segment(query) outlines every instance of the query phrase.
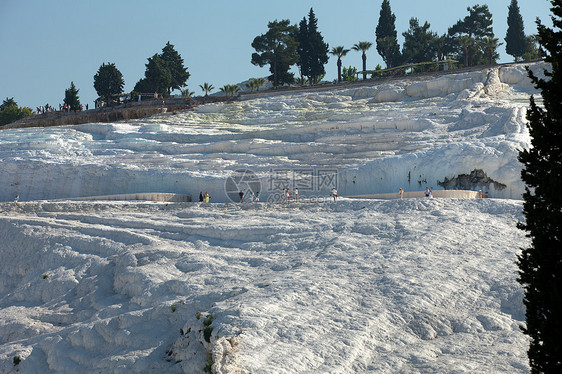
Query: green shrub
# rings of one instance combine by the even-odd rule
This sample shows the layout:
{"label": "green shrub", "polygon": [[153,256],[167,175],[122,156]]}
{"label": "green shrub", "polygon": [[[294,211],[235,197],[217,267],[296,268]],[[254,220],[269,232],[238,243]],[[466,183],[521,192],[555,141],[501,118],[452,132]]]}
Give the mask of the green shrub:
{"label": "green shrub", "polygon": [[351,66],[347,68],[345,67],[343,68],[342,79],[345,81],[357,81],[357,76],[356,78],[357,70],[355,67],[351,67]]}
{"label": "green shrub", "polygon": [[203,331],[204,339],[210,344],[210,340],[213,329],[212,324],[214,317],[210,314],[204,319],[203,324],[205,326]]}
{"label": "green shrub", "polygon": [[207,373],[212,373],[212,368],[213,362],[212,358],[209,358],[204,369],[204,372]]}

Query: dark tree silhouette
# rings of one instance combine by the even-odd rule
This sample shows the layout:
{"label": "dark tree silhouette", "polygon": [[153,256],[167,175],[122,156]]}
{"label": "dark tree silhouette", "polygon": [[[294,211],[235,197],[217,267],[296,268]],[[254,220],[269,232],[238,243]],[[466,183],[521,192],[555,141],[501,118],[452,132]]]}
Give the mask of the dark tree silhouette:
{"label": "dark tree silhouette", "polygon": [[401,57],[400,48],[398,44],[396,27],[395,26],[396,17],[391,10],[389,0],[383,0],[381,7],[379,19],[375,32],[376,40],[376,47],[377,51],[381,56],[385,62],[387,67],[388,68],[400,65],[401,61]]}
{"label": "dark tree silhouette", "polygon": [[508,8],[508,16],[507,21],[508,27],[505,38],[506,46],[506,53],[514,57],[515,61],[519,61],[525,52],[527,43],[526,37],[524,31],[524,26],[523,21],[517,1],[518,0],[511,0],[511,3]]}
{"label": "dark tree silhouette", "polygon": [[526,184],[523,209],[526,221],[518,226],[525,230],[531,239],[530,247],[524,248],[518,257],[519,281],[525,288],[526,326],[522,329],[530,338],[530,345],[528,355],[532,373],[562,373],[562,202],[562,73],[560,65],[562,61],[562,0],[552,0],[553,23],[555,30],[547,28],[538,20],[539,41],[546,51],[546,61],[551,63],[552,72],[545,71],[545,79],[540,79],[528,69],[529,75],[537,88],[541,90],[544,108],[539,107],[532,96],[527,114],[528,124],[531,140],[531,147],[520,152],[519,161],[523,163],[522,178]]}

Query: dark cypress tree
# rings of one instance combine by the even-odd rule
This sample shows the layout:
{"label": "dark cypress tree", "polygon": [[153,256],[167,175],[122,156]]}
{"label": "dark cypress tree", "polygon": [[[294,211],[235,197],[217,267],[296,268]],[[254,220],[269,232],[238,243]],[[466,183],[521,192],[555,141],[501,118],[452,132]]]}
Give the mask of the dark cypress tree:
{"label": "dark cypress tree", "polygon": [[165,61],[157,54],[156,54],[149,58],[146,65],[145,78],[148,90],[149,88],[151,93],[153,91],[163,95],[168,92],[168,88],[171,86],[172,76],[169,68]]}
{"label": "dark cypress tree", "polygon": [[299,59],[298,64],[301,78],[304,82],[304,76],[308,77],[310,70],[309,56],[308,52],[310,48],[309,44],[308,23],[305,16],[299,24],[299,28],[296,37],[296,41],[298,42],[297,53],[299,55]]}
{"label": "dark cypress tree", "polygon": [[529,75],[537,88],[541,90],[544,108],[537,106],[532,96],[530,102],[530,107],[527,112],[528,126],[531,138],[531,148],[520,152],[519,161],[523,163],[522,178],[526,185],[523,208],[526,221],[518,226],[525,230],[531,239],[530,247],[524,248],[518,257],[519,279],[525,290],[524,303],[526,307],[526,326],[522,329],[530,338],[530,345],[528,355],[532,373],[562,373],[562,166],[562,73],[561,69],[562,55],[562,0],[552,0],[553,24],[556,30],[547,28],[537,21],[540,42],[546,51],[546,61],[551,62],[552,72],[545,71],[546,79],[539,79],[529,70]]}
{"label": "dark cypress tree", "polygon": [[527,43],[524,31],[523,21],[518,4],[517,0],[511,0],[511,3],[508,8],[508,16],[507,21],[508,27],[505,38],[506,46],[506,53],[514,57],[515,61],[519,61],[525,52]]}
{"label": "dark cypress tree", "polygon": [[176,89],[180,89],[185,86],[187,79],[191,76],[187,69],[184,65],[184,61],[179,53],[175,50],[173,45],[167,42],[166,46],[162,49],[162,53],[160,56],[165,62],[170,72],[171,80],[170,85],[167,87],[168,95],[170,95],[172,90]]}
{"label": "dark cypress tree", "polygon": [[397,33],[395,25],[396,16],[391,11],[389,0],[383,0],[381,7],[379,20],[375,31],[376,41],[376,47],[377,51],[381,56],[385,62],[388,68],[400,65],[401,63],[401,56],[397,38]]}
{"label": "dark cypress tree", "polygon": [[76,88],[73,82],[71,82],[71,84],[70,88],[66,89],[65,92],[64,104],[68,105],[70,108],[70,110],[79,110],[80,106],[80,101],[78,95],[79,90]]}
{"label": "dark cypress tree", "polygon": [[317,25],[318,21],[316,18],[312,8],[311,8],[309,13],[308,24],[308,40],[309,48],[308,55],[309,71],[308,75],[310,84],[317,83],[317,78],[325,73],[324,65],[328,62],[328,57],[329,47],[328,43],[325,43],[323,37],[319,31]]}
{"label": "dark cypress tree", "polygon": [[105,98],[106,104],[111,105],[111,96],[123,93],[124,82],[122,74],[116,67],[114,63],[107,63],[109,64],[102,63],[94,77],[94,88],[99,96]]}

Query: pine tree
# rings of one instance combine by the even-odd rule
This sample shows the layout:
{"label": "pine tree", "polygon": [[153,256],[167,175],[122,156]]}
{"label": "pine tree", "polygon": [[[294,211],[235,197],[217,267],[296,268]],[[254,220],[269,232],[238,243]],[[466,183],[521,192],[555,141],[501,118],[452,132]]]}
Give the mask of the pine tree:
{"label": "pine tree", "polygon": [[0,106],[0,126],[2,126],[26,117],[33,115],[33,109],[26,107],[19,107],[13,97],[11,98],[6,98]]}
{"label": "pine tree", "polygon": [[78,95],[79,90],[75,87],[74,82],[71,82],[71,87],[65,90],[64,104],[68,105],[70,108],[70,110],[79,110],[80,108],[80,101]]}
{"label": "pine tree", "polygon": [[410,28],[402,34],[404,38],[403,54],[404,62],[409,63],[416,63],[432,61],[436,54],[434,38],[435,40],[438,36],[429,30],[430,26],[429,22],[425,22],[423,26],[420,26],[417,18],[411,18],[409,22],[410,24]]}
{"label": "pine tree", "polygon": [[519,279],[525,290],[524,303],[526,307],[526,326],[522,329],[530,338],[530,346],[528,352],[529,361],[532,373],[562,373],[562,198],[562,117],[562,32],[559,28],[562,24],[562,0],[552,0],[553,24],[556,30],[547,28],[537,21],[540,42],[546,51],[546,61],[551,63],[552,72],[545,71],[545,79],[540,79],[528,69],[529,75],[536,87],[541,90],[544,108],[538,106],[532,96],[530,102],[530,107],[527,112],[528,126],[531,138],[531,147],[520,152],[519,161],[523,163],[522,178],[526,184],[523,207],[526,221],[518,226],[531,238],[531,245],[523,250],[518,257]]}
{"label": "pine tree", "polygon": [[514,57],[515,61],[519,61],[522,57],[526,50],[526,43],[527,43],[524,31],[523,21],[517,1],[518,0],[511,0],[511,3],[508,8],[508,16],[507,21],[508,27],[505,38],[506,46],[506,53]]}
{"label": "pine tree", "polygon": [[399,47],[397,39],[397,34],[395,25],[396,17],[391,11],[389,0],[383,0],[381,7],[379,20],[375,31],[376,39],[376,47],[377,51],[381,56],[385,62],[388,68],[400,65],[401,61],[400,47]]}
{"label": "pine tree", "polygon": [[13,97],[12,98],[8,98],[7,96],[7,98],[3,100],[3,102],[0,106],[0,110],[2,110],[8,107],[13,106],[17,106],[17,104]]}
{"label": "pine tree", "polygon": [[[456,53],[458,58],[462,57],[466,59],[465,66],[473,66],[487,63],[488,59],[484,50],[481,48],[483,39],[487,37],[494,38],[492,16],[487,5],[477,5],[467,8],[469,15],[448,29],[449,36],[454,37],[458,43]],[[467,49],[467,42],[470,38],[472,41]],[[463,38],[466,35],[469,39]]]}
{"label": "pine tree", "polygon": [[293,74],[289,72],[291,66],[298,62],[298,58],[297,49],[298,43],[295,39],[298,32],[297,26],[291,25],[289,20],[284,20],[278,21],[268,22],[268,32],[253,39],[252,46],[257,52],[252,54],[251,63],[262,67],[268,64],[270,65],[270,71],[272,74],[267,78],[272,82],[274,87],[288,83],[294,83],[294,78]]}

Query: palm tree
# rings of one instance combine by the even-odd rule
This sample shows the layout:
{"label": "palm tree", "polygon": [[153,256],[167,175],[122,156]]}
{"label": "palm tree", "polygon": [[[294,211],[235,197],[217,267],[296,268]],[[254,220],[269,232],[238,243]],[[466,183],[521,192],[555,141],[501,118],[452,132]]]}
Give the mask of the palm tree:
{"label": "palm tree", "polygon": [[259,89],[265,84],[265,78],[251,78],[249,82],[245,84],[245,87],[250,89],[252,92],[255,88],[259,93]]}
{"label": "palm tree", "polygon": [[240,92],[240,88],[238,85],[234,84],[227,84],[220,88],[220,91],[224,93],[226,97],[231,96],[233,97]]}
{"label": "palm tree", "polygon": [[240,86],[236,85],[238,84],[235,84],[231,85],[230,91],[233,98],[235,95],[237,96],[241,90]]}
{"label": "palm tree", "polygon": [[251,78],[249,82],[244,84],[246,88],[250,89],[250,90],[252,93],[256,85],[255,82],[254,78]]}
{"label": "palm tree", "polygon": [[338,47],[333,47],[331,51],[329,53],[338,57],[337,63],[338,73],[338,83],[342,82],[341,81],[341,69],[342,65],[341,58],[345,56],[350,50],[346,49],[342,46],[336,46]]}
{"label": "palm tree", "polygon": [[195,92],[189,90],[186,85],[186,87],[183,89],[181,89],[181,91],[182,97],[187,98],[189,98],[195,95]]}
{"label": "palm tree", "polygon": [[437,36],[432,40],[430,44],[434,49],[437,55],[437,61],[440,61],[444,59],[444,51],[446,47],[447,43],[446,35],[440,35],[442,36]]}
{"label": "palm tree", "polygon": [[295,79],[295,83],[300,86],[304,86],[308,83],[308,79],[305,77],[298,77]]}
{"label": "palm tree", "polygon": [[213,85],[206,82],[202,85],[199,85],[201,89],[205,92],[205,97],[208,97],[208,93],[214,89],[214,87]]}
{"label": "palm tree", "polygon": [[495,55],[496,55],[496,51],[499,46],[503,44],[504,43],[499,42],[499,38],[495,38],[492,36],[494,35],[483,38],[481,42],[485,54],[488,58],[488,62],[491,66],[493,64]]}
{"label": "palm tree", "polygon": [[367,59],[366,52],[373,44],[373,43],[365,41],[355,44],[352,48],[353,50],[358,51],[362,51],[363,72],[363,79],[367,79],[366,76],[367,76],[366,72],[367,68],[366,61]]}
{"label": "palm tree", "polygon": [[459,43],[463,49],[464,59],[465,60],[464,65],[465,67],[469,66],[469,49],[474,43],[474,39],[469,36],[464,35],[466,36],[461,36],[459,39]]}
{"label": "palm tree", "polygon": [[225,85],[219,89],[222,93],[224,93],[226,97],[228,97],[230,93],[231,87],[232,86],[228,84],[226,85]]}
{"label": "palm tree", "polygon": [[266,79],[264,78],[254,78],[255,86],[256,89],[259,93],[260,88],[265,85],[266,81]]}

